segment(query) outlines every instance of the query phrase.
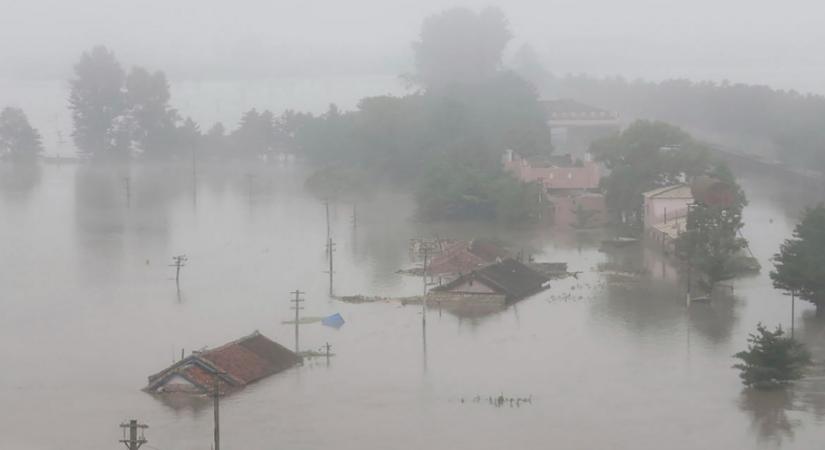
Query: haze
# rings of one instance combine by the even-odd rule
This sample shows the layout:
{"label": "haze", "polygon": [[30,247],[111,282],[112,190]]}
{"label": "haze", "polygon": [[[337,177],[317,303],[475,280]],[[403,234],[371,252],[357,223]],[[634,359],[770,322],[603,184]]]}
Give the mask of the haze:
{"label": "haze", "polygon": [[[139,65],[164,69],[173,81],[353,74],[398,74],[411,68],[410,42],[416,38],[420,21],[432,12],[456,5],[452,2],[428,0],[412,1],[355,0],[351,1],[242,1],[228,2],[184,0],[171,2],[158,0],[124,2],[103,0],[59,1],[6,1],[0,21],[0,76],[27,79],[66,79],[79,53],[101,43],[115,50],[121,59]],[[585,72],[592,75],[618,75],[657,80],[671,77],[734,81],[822,93],[825,89],[822,73],[825,68],[825,28],[821,27],[822,8],[820,2],[803,0],[780,2],[733,0],[660,1],[644,0],[514,1],[501,2],[515,35],[509,50],[527,42],[533,45],[548,68],[557,74]],[[468,0],[458,4],[475,8],[491,5],[489,1]]]}

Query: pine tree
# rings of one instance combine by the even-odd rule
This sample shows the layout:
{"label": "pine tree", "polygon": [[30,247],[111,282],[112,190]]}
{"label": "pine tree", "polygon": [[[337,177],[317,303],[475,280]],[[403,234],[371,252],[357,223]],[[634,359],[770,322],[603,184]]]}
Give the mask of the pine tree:
{"label": "pine tree", "polygon": [[770,275],[776,288],[792,292],[802,299],[812,302],[816,305],[818,315],[825,314],[825,204],[821,204],[814,208],[806,209],[801,222],[795,228],[792,238],[788,239],[781,245],[780,252],[774,256],[775,269]]}
{"label": "pine tree", "polygon": [[762,389],[780,386],[803,377],[805,368],[811,364],[811,355],[802,343],[784,336],[784,332],[779,326],[775,331],[771,331],[759,322],[757,326],[757,333],[749,335],[748,341],[749,343],[748,350],[737,353],[734,357],[743,361],[732,366],[741,371],[740,377],[745,385]]}
{"label": "pine tree", "polygon": [[7,159],[17,162],[31,162],[36,161],[37,157],[43,152],[43,148],[39,132],[31,126],[25,114],[22,109],[10,107],[5,107],[0,114],[0,159]]}

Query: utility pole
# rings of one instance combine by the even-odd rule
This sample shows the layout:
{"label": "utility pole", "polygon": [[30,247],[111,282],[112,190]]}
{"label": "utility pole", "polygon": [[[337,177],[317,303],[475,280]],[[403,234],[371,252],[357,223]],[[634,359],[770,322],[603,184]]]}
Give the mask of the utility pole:
{"label": "utility pole", "polygon": [[790,294],[785,293],[784,295],[790,295],[791,299],[791,336],[792,340],[794,338],[795,328],[795,290],[791,289]]}
{"label": "utility pole", "polygon": [[196,152],[193,146],[192,153],[192,178],[193,200],[193,206],[197,206],[197,173],[196,156]]}
{"label": "utility pole", "polygon": [[357,204],[353,202],[352,221],[353,229],[356,230],[357,228]]}
{"label": "utility pole", "polygon": [[129,206],[130,208],[131,200],[131,194],[130,177],[126,175],[123,179],[125,192],[126,202],[127,209]]}
{"label": "utility pole", "polygon": [[173,264],[169,265],[176,268],[176,278],[175,278],[178,291],[180,290],[180,283],[179,283],[181,267],[185,266],[188,259],[186,255],[180,255],[176,256],[173,256]]}
{"label": "utility pole", "polygon": [[[324,201],[325,206],[326,222],[326,233],[327,243],[329,243],[331,239],[330,223],[329,206],[329,200]],[[331,258],[331,247],[327,247],[327,257]]]}
{"label": "utility pole", "polygon": [[[138,420],[133,419],[126,423],[119,424],[123,432],[123,439],[119,440],[119,442],[123,443],[128,450],[137,450],[144,444],[148,442],[144,436],[144,430],[149,427],[147,425],[138,423]],[[140,436],[138,436],[138,430],[140,430]],[[128,439],[127,436],[127,428],[128,430]]]}
{"label": "utility pole", "polygon": [[427,290],[428,286],[427,281],[428,261],[429,253],[429,246],[425,244],[424,250],[423,273],[423,285],[422,308],[422,315],[424,324],[426,325],[427,301]]}
{"label": "utility pole", "polygon": [[333,298],[333,288],[334,260],[333,256],[335,249],[335,244],[331,238],[329,238],[327,244],[327,250],[329,265],[328,271],[329,275],[329,296]]}
{"label": "utility pole", "polygon": [[214,383],[213,391],[214,435],[214,450],[220,450],[220,430],[219,409],[220,387],[220,380],[219,376],[222,372],[215,372],[213,375],[213,385]]}
{"label": "utility pole", "polygon": [[305,308],[300,306],[300,303],[306,301],[299,296],[306,293],[299,290],[290,292],[294,295],[294,298],[289,301],[295,304],[290,308],[295,310],[295,317],[294,321],[295,327],[295,353],[298,354],[299,352],[299,311]]}
{"label": "utility pole", "polygon": [[332,346],[327,342],[325,345],[326,363],[327,366],[329,366],[330,358],[330,351]]}

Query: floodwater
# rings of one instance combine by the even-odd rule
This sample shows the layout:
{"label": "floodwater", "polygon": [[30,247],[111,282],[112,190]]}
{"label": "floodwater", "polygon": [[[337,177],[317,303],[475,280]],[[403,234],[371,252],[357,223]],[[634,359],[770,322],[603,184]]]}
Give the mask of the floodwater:
{"label": "floodwater", "polygon": [[[358,203],[355,227],[350,202],[331,204],[331,231],[335,243],[335,290],[337,294],[416,295],[423,289],[421,279],[396,275],[395,270],[412,265],[407,240],[419,236],[500,238],[544,261],[567,261],[580,278],[555,281],[550,289],[498,312],[467,317],[430,307],[423,338],[421,307],[393,303],[345,304],[328,297],[325,212],[322,202],[303,191],[304,168],[288,164],[262,167],[203,167],[194,182],[189,168],[168,166],[0,168],[0,395],[2,448],[89,450],[117,449],[121,422],[134,417],[147,425],[148,448],[166,450],[209,449],[212,441],[212,410],[208,401],[185,404],[163,401],[140,391],[149,375],[169,365],[181,352],[218,345],[257,330],[292,348],[290,290],[306,291],[306,317],[340,313],[347,322],[339,331],[315,323],[300,327],[302,349],[318,349],[328,341],[335,355],[328,364],[322,359],[271,377],[222,400],[221,446],[226,449],[461,449],[544,448],[685,449],[820,448],[825,427],[825,324],[805,302],[796,302],[795,334],[812,345],[818,365],[809,377],[788,390],[765,393],[743,391],[730,355],[744,348],[757,323],[790,325],[790,300],[770,287],[769,259],[790,232],[802,207],[824,196],[819,188],[794,187],[786,180],[753,175],[743,180],[750,199],[744,232],[764,268],[760,275],[735,280],[733,294],[686,308],[678,270],[650,249],[632,248],[609,254],[599,252],[599,233],[573,234],[542,228],[515,228],[491,224],[422,224],[415,221],[410,196],[384,188]],[[598,269],[606,264],[627,270],[648,269],[649,275],[637,282],[615,282]],[[171,256],[187,254],[177,295]],[[530,399],[530,403],[491,405],[487,399],[498,395]]]}

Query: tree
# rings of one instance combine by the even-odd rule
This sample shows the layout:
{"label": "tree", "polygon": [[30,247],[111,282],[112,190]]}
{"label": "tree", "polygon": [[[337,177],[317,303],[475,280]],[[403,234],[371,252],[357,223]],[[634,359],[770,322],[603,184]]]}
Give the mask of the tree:
{"label": "tree", "polygon": [[501,66],[502,53],[511,38],[506,17],[499,8],[489,7],[478,13],[466,8],[453,8],[427,18],[423,22],[420,34],[420,40],[414,43],[416,73],[412,76],[412,80],[430,88],[444,87],[456,82],[469,83],[482,81],[495,75]]}
{"label": "tree", "polygon": [[795,226],[792,238],[786,239],[774,257],[775,270],[770,275],[776,288],[795,293],[801,298],[815,304],[818,317],[825,313],[825,204],[820,204],[816,207],[806,209],[801,222]]}
{"label": "tree", "polygon": [[276,137],[275,122],[273,114],[267,110],[259,114],[254,108],[242,116],[239,126],[232,134],[232,139],[239,155],[250,158],[259,158],[269,156],[275,148],[276,142]]}
{"label": "tree", "polygon": [[126,117],[128,104],[124,89],[124,72],[112,51],[102,46],[98,46],[83,54],[74,69],[75,78],[70,81],[71,90],[69,100],[74,126],[73,138],[78,149],[85,155],[100,159],[105,158],[124,159],[129,157],[130,143],[132,131],[130,122]]}
{"label": "tree", "polygon": [[17,162],[35,162],[37,158],[43,151],[40,133],[30,125],[27,117],[22,109],[11,107],[5,107],[0,114],[0,159],[7,159]]}
{"label": "tree", "polygon": [[621,133],[595,142],[591,146],[590,150],[596,159],[603,162],[611,172],[602,181],[602,186],[606,193],[606,203],[608,208],[616,217],[627,218],[636,227],[641,227],[641,210],[643,203],[642,194],[647,191],[681,182],[687,178],[705,173],[710,168],[709,148],[697,142],[687,133],[675,126],[662,122],[640,120],[633,123]]}
{"label": "tree", "polygon": [[175,134],[178,117],[177,112],[169,106],[170,93],[169,86],[164,73],[159,71],[151,73],[141,67],[134,67],[129,73],[125,80],[125,94],[128,107],[128,115],[133,122],[134,129],[133,139],[146,159],[168,159],[181,149],[175,145]]}
{"label": "tree", "polygon": [[811,363],[811,357],[804,345],[793,339],[784,336],[784,332],[779,326],[775,331],[771,331],[759,322],[757,326],[757,333],[750,334],[748,340],[748,349],[735,354],[734,357],[742,361],[733,366],[741,371],[740,377],[746,386],[761,389],[772,388],[784,385],[792,381],[802,378],[804,371]]}

